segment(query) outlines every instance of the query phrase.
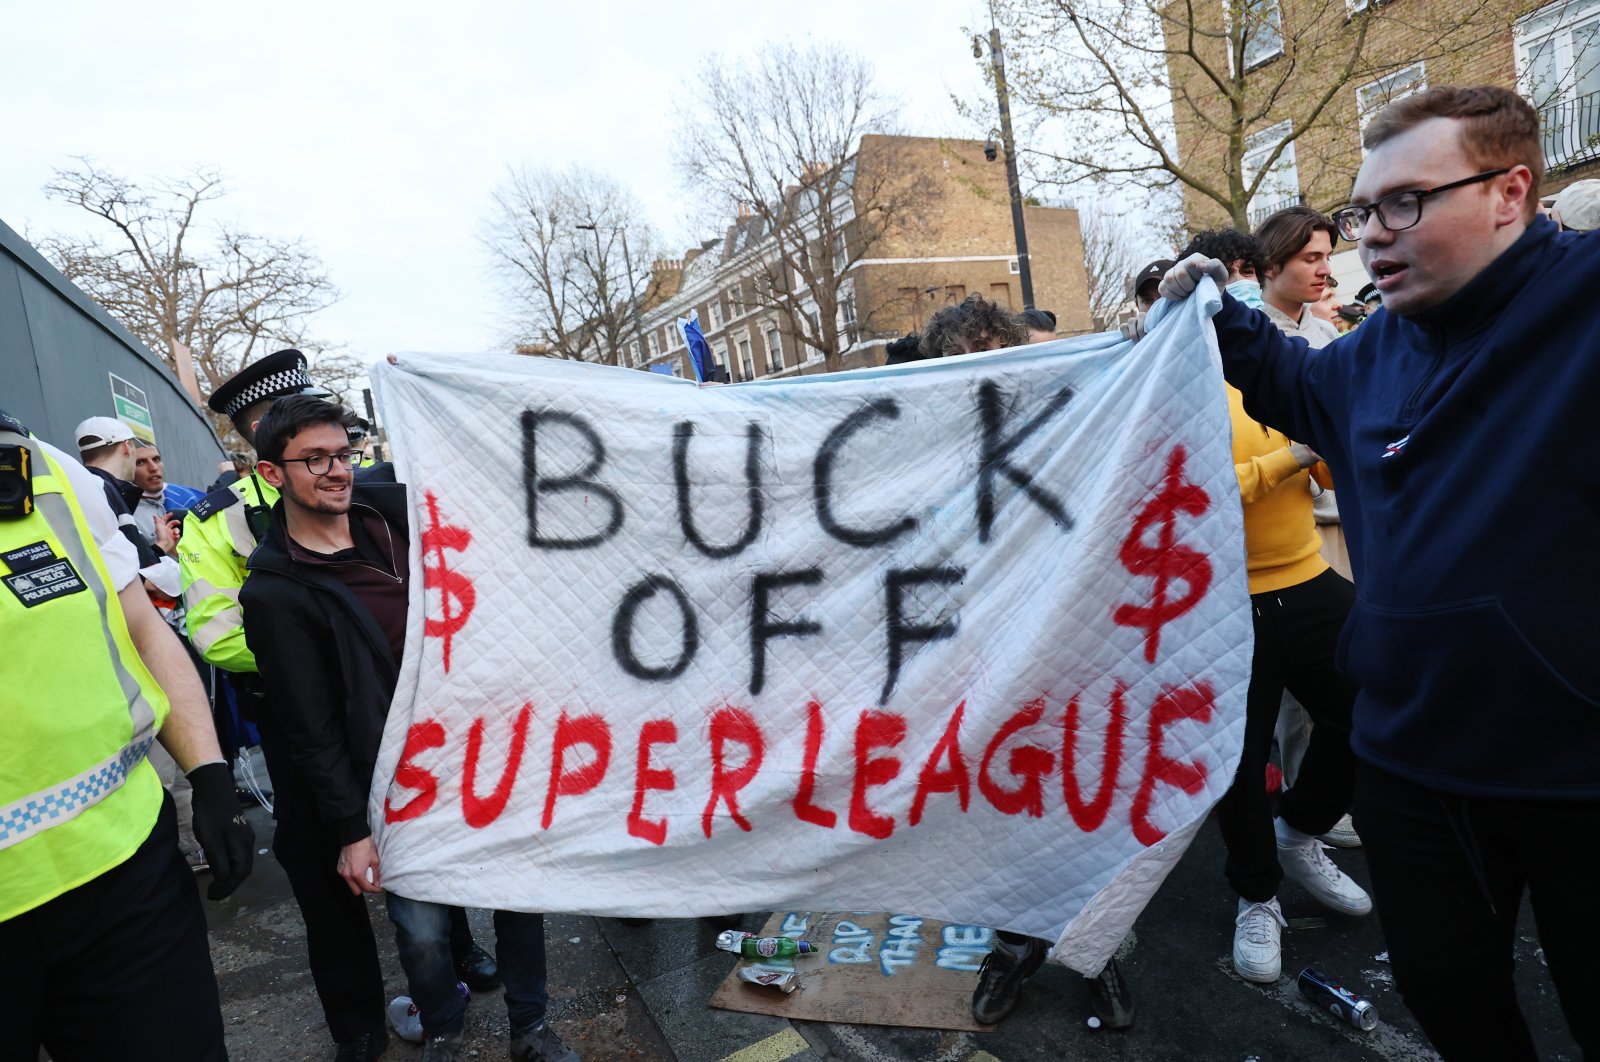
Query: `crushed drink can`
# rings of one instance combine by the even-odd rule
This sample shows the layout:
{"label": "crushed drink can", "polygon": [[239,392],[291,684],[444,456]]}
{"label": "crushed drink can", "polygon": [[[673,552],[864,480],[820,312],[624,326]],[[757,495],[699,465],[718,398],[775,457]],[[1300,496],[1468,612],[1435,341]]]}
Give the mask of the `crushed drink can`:
{"label": "crushed drink can", "polygon": [[1376,1007],[1370,1002],[1356,995],[1312,968],[1306,968],[1297,976],[1297,984],[1301,993],[1315,1006],[1329,1011],[1342,1020],[1363,1031],[1370,1031],[1378,1025],[1379,1017]]}
{"label": "crushed drink can", "polygon": [[799,986],[796,974],[792,971],[782,971],[764,970],[757,967],[740,967],[739,976],[742,981],[765,987],[773,988],[785,994],[793,993]]}

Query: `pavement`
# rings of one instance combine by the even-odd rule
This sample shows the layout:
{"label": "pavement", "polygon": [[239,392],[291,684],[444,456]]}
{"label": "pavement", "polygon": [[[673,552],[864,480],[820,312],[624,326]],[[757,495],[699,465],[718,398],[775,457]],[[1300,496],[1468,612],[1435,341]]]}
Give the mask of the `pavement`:
{"label": "pavement", "polygon": [[[1136,942],[1120,962],[1137,1000],[1137,1024],[1126,1033],[1090,1029],[1086,983],[1070,970],[1049,964],[1026,984],[1018,1009],[992,1032],[976,1033],[794,1021],[709,1008],[706,1001],[737,960],[711,946],[717,931],[731,926],[759,930],[766,913],[733,918],[660,920],[639,927],[590,916],[552,915],[546,919],[551,1021],[586,1062],[633,1059],[715,1062],[880,1062],[905,1059],[944,1062],[1040,1062],[1066,1059],[1282,1062],[1301,1060],[1418,1062],[1437,1058],[1395,993],[1378,920],[1342,918],[1319,907],[1295,885],[1286,882],[1279,898],[1291,926],[1284,939],[1284,980],[1261,987],[1236,978],[1230,961],[1235,901],[1222,879],[1223,851],[1218,831],[1209,823],[1134,927]],[[227,901],[206,904],[232,1062],[332,1059],[333,1052],[306,964],[303,927],[284,874],[270,854],[271,819],[259,809],[252,813],[260,850],[252,877]],[[1583,1057],[1567,1032],[1552,985],[1538,955],[1532,915],[1524,906],[1516,941],[1517,991],[1543,1060],[1555,1062]],[[1364,1034],[1314,1009],[1297,995],[1291,976],[1311,964],[1375,1003],[1382,1019],[1376,1030]],[[498,993],[475,996],[467,1020],[468,1059],[505,1059],[508,1028]],[[389,997],[407,991],[381,901],[369,901]],[[1365,886],[1366,862],[1359,849],[1333,852],[1334,861]],[[488,912],[470,913],[478,940],[492,950],[492,923]],[[387,1062],[414,1062],[420,1046],[394,1040]]]}

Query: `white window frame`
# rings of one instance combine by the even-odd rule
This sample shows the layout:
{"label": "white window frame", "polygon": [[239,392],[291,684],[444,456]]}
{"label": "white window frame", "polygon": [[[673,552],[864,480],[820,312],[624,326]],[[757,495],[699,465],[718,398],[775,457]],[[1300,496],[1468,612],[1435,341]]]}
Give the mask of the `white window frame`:
{"label": "white window frame", "polygon": [[719,293],[708,300],[708,314],[712,330],[720,329],[723,325],[722,307]]}
{"label": "white window frame", "polygon": [[[1385,106],[1427,88],[1425,61],[1419,61],[1356,88],[1355,93],[1360,137],[1364,139],[1364,132],[1373,117]],[[1366,154],[1364,144],[1361,151]]]}
{"label": "white window frame", "polygon": [[845,290],[840,293],[839,302],[839,318],[838,327],[848,344],[855,344],[858,332],[858,326],[856,302],[853,290]]}
{"label": "white window frame", "polygon": [[[1593,158],[1593,148],[1584,145],[1582,128],[1574,138],[1567,133],[1577,114],[1579,101],[1597,91],[1579,92],[1585,80],[1600,81],[1595,75],[1600,64],[1600,0],[1556,0],[1521,19],[1514,25],[1514,50],[1518,89],[1539,112],[1547,172]],[[1546,44],[1554,50],[1553,64],[1557,80],[1553,86],[1535,85],[1531,79],[1532,53]],[[1580,30],[1590,35],[1581,60],[1576,48]]]}
{"label": "white window frame", "polygon": [[[1268,20],[1276,31],[1276,42],[1271,45],[1269,50],[1252,50],[1251,45],[1266,38],[1254,38],[1246,43],[1243,57],[1246,74],[1283,54],[1283,12],[1280,0],[1244,0],[1247,6],[1254,5],[1265,6],[1270,5],[1271,16]],[[1228,0],[1224,0],[1223,6],[1225,27],[1231,31],[1232,3]],[[1229,66],[1232,73],[1233,52],[1230,44],[1228,51]]]}
{"label": "white window frame", "polygon": [[[1573,98],[1580,78],[1576,75],[1577,57],[1574,53],[1574,31],[1582,28],[1600,18],[1600,0],[1558,0],[1540,8],[1517,22],[1514,29],[1515,55],[1519,90],[1536,108]],[[1556,66],[1558,70],[1558,84],[1543,91],[1529,80],[1529,60],[1534,48],[1548,41],[1556,45]],[[1593,61],[1600,64],[1600,54]]]}
{"label": "white window frame", "polygon": [[[1289,142],[1270,171],[1281,174],[1277,179],[1270,178],[1252,198],[1247,206],[1247,213],[1253,216],[1259,201],[1262,206],[1280,200],[1298,197],[1301,193],[1296,154],[1296,142]],[[1241,160],[1241,176],[1246,187],[1252,182],[1259,170],[1251,166],[1251,155],[1258,156],[1257,166],[1271,153],[1272,149],[1293,131],[1292,121],[1286,120],[1265,129],[1259,130],[1246,138],[1244,155]],[[1292,191],[1286,195],[1274,194],[1286,190],[1292,182]],[[1258,142],[1260,146],[1252,149],[1252,141]],[[1268,199],[1262,200],[1263,191],[1268,195]]]}
{"label": "white window frame", "polygon": [[841,231],[834,234],[833,257],[835,274],[843,271],[848,261],[848,246],[845,234]]}
{"label": "white window frame", "polygon": [[754,379],[756,375],[752,344],[749,335],[747,334],[737,340],[741,368],[745,379]]}
{"label": "white window frame", "polygon": [[767,350],[768,373],[781,371],[784,367],[782,353],[781,333],[776,322],[769,322],[764,331],[764,340]]}

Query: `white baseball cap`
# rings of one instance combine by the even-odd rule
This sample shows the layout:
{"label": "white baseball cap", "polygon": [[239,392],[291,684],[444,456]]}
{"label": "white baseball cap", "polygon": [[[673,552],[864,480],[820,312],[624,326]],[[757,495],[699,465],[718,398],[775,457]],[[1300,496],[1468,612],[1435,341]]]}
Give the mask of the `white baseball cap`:
{"label": "white baseball cap", "polygon": [[80,452],[130,440],[136,437],[131,429],[123,422],[115,418],[101,416],[89,418],[79,423],[75,431],[75,435]]}
{"label": "white baseball cap", "polygon": [[1589,231],[1600,227],[1600,179],[1586,179],[1575,182],[1557,194],[1554,205],[1555,211],[1566,228],[1581,231]]}

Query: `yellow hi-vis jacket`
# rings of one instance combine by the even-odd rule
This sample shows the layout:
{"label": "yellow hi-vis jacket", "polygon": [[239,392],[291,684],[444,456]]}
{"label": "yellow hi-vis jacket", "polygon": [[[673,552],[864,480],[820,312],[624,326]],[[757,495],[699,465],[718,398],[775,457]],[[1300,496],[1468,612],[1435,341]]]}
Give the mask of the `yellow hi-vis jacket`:
{"label": "yellow hi-vis jacket", "polygon": [[154,827],[162,802],[161,783],[145,756],[170,708],[134,646],[118,598],[92,532],[62,467],[34,440],[0,425],[0,446],[24,446],[31,467],[35,510],[24,518],[0,518],[0,921],[12,918],[103,874],[132,856]]}
{"label": "yellow hi-vis jacket", "polygon": [[247,575],[246,562],[257,543],[248,523],[247,510],[258,506],[269,511],[279,499],[279,490],[252,474],[221,490],[210,493],[188,512],[179,546],[183,596],[186,607],[185,628],[192,645],[206,662],[229,672],[256,673],[258,667],[245,639],[239,593]]}

